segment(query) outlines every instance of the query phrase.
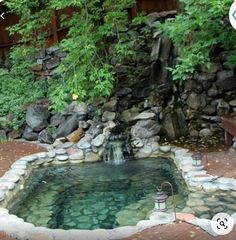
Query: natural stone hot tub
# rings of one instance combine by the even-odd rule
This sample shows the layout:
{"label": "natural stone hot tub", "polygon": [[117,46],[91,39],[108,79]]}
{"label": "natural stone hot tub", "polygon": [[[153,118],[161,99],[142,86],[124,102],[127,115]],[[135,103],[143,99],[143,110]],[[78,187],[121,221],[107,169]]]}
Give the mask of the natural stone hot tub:
{"label": "natural stone hot tub", "polygon": [[[187,192],[183,181],[172,161],[166,158],[159,158],[157,159],[146,159],[134,161],[128,161],[123,164],[116,166],[109,164],[102,163],[84,164],[68,164],[64,166],[59,166],[45,167],[34,170],[23,186],[25,187],[7,204],[11,214],[14,214],[28,222],[32,223],[37,226],[42,226],[50,228],[71,229],[112,229],[121,226],[134,226],[141,220],[147,219],[154,206],[155,187],[166,181],[170,181],[174,187],[179,212],[185,207],[185,203]],[[171,200],[168,205],[172,212]]]}
{"label": "natural stone hot tub", "polygon": [[[205,229],[210,223],[211,217],[216,213],[223,211],[235,217],[236,180],[209,175],[204,169],[198,169],[192,166],[191,154],[185,149],[167,146],[160,147],[150,156],[155,159],[148,158],[141,160],[127,162],[123,165],[118,166],[106,165],[102,163],[87,163],[79,164],[83,160],[70,159],[65,152],[57,149],[56,154],[46,153],[41,153],[22,158],[16,161],[11,168],[0,180],[0,231],[5,231],[10,235],[19,239],[33,239],[37,235],[42,234],[49,239],[102,239],[121,239],[150,227],[160,224],[169,223],[173,221],[171,198],[168,203],[169,214],[150,213],[154,206],[153,197],[155,193],[155,186],[166,180],[173,182],[177,204],[177,212],[193,213],[204,219],[191,220],[190,222]],[[62,158],[61,151],[64,154]]]}

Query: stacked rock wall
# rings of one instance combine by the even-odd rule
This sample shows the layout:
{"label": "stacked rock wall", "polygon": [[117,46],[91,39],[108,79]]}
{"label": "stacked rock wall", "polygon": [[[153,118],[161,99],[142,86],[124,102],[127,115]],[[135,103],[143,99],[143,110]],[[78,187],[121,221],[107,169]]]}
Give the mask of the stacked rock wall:
{"label": "stacked rock wall", "polygon": [[[131,47],[137,51],[135,55],[120,63],[116,57],[112,59],[117,79],[113,94],[104,105],[89,106],[84,103],[79,104],[73,103],[68,106],[63,113],[54,115],[42,106],[38,106],[29,108],[26,115],[26,126],[23,137],[28,140],[38,140],[51,144],[56,138],[65,137],[80,128],[81,137],[88,132],[94,138],[103,132],[108,136],[110,132],[104,124],[108,124],[108,129],[113,128],[130,136],[134,148],[145,148],[144,153],[151,151],[147,144],[157,142],[163,137],[171,140],[178,139],[182,136],[189,136],[196,138],[208,138],[214,135],[223,137],[223,130],[221,124],[221,116],[236,111],[236,77],[234,69],[229,69],[224,66],[225,52],[221,52],[217,54],[210,69],[199,66],[193,76],[188,79],[182,89],[173,83],[171,73],[167,68],[174,67],[178,60],[178,49],[156,27],[157,23],[172,19],[175,13],[150,13],[148,23],[138,26],[130,25],[122,34],[129,35]],[[50,48],[39,53],[36,57],[38,68],[33,70],[42,77],[49,77],[54,75],[61,58],[66,55],[55,48]],[[109,51],[113,52],[113,44]]]}

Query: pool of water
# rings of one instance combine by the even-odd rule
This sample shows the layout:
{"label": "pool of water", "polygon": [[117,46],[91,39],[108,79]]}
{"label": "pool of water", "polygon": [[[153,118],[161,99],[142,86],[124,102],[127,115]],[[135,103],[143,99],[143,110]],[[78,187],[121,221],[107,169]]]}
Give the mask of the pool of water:
{"label": "pool of water", "polygon": [[[68,165],[53,167],[45,167],[34,170],[30,177],[26,180],[24,189],[20,191],[14,201],[10,205],[10,212],[37,226],[43,226],[51,228],[70,229],[95,229],[99,228],[110,229],[120,226],[129,225],[135,225],[139,221],[147,218],[148,214],[154,207],[154,203],[155,187],[164,181],[168,181],[173,184],[179,210],[185,207],[186,191],[184,183],[179,174],[172,161],[166,158],[161,158],[157,159],[148,159],[133,161],[128,161],[121,165],[115,166],[103,163]],[[171,200],[167,205],[171,210]],[[170,196],[171,194],[167,187],[166,191]]]}

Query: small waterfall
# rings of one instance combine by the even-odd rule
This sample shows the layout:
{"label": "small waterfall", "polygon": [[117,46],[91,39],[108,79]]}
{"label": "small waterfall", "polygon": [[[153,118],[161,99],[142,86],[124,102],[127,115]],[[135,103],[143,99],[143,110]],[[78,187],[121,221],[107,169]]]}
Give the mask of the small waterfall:
{"label": "small waterfall", "polygon": [[112,164],[117,165],[121,164],[125,162],[125,158],[123,152],[123,142],[118,140],[114,140],[116,141],[110,141],[107,146],[104,155],[104,161]]}

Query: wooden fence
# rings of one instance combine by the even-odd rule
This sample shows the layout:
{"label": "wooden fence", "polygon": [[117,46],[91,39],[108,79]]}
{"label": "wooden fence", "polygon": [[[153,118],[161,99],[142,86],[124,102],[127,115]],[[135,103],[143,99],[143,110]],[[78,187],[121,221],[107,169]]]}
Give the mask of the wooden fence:
{"label": "wooden fence", "polygon": [[[10,36],[7,28],[17,23],[18,22],[18,18],[16,15],[7,13],[7,9],[4,9],[2,5],[0,7],[1,12],[6,12],[5,16],[5,20],[0,19],[0,59],[5,59],[10,50],[14,45],[18,44],[19,36],[15,35],[16,36]],[[142,11],[147,13],[174,10],[179,10],[179,4],[178,0],[137,0],[137,4],[130,10],[130,14],[132,18],[137,12],[142,12]],[[49,40],[48,45],[50,46],[64,38],[67,32],[67,29],[60,27],[58,23],[58,19],[62,13],[70,14],[76,10],[72,8],[68,8],[62,11],[55,11],[53,15],[49,31]]]}

